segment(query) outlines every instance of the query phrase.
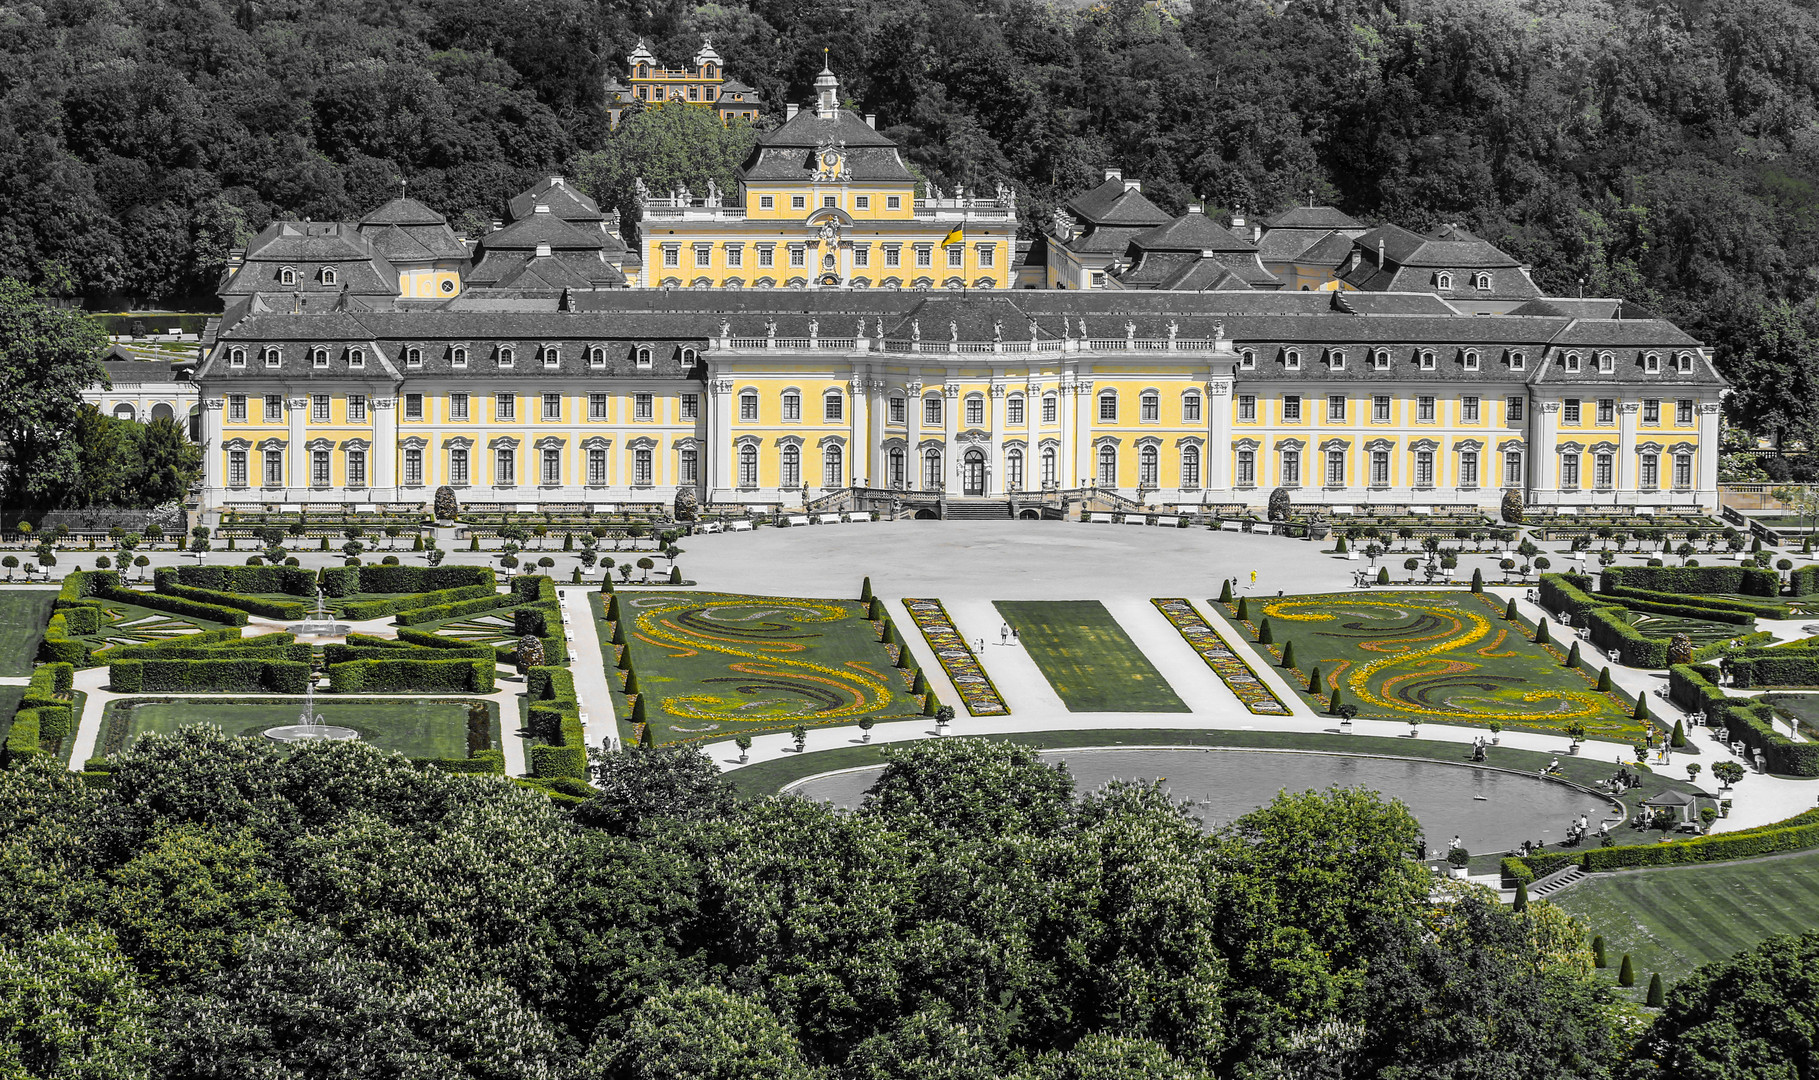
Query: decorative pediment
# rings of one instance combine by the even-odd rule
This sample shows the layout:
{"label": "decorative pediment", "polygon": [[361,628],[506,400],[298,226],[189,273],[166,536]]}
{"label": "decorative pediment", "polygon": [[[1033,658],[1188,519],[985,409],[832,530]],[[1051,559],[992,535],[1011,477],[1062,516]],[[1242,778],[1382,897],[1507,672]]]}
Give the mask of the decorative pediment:
{"label": "decorative pediment", "polygon": [[1319,445],[1320,451],[1348,450],[1350,446],[1350,441],[1342,438],[1333,437],[1322,441]]}
{"label": "decorative pediment", "polygon": [[1601,441],[1590,446],[1589,450],[1593,453],[1615,453],[1619,448],[1617,444],[1609,441]]}
{"label": "decorative pediment", "polygon": [[533,445],[539,449],[559,449],[564,446],[565,441],[562,437],[554,435],[545,435],[535,441]]}
{"label": "decorative pediment", "polygon": [[945,445],[944,440],[940,438],[923,438],[917,445],[917,449],[925,451],[929,449],[942,450]]}
{"label": "decorative pediment", "polygon": [[1372,452],[1387,451],[1392,451],[1395,447],[1394,441],[1387,438],[1378,438],[1367,442],[1364,446],[1365,450]]}
{"label": "decorative pediment", "polygon": [[1282,437],[1275,440],[1274,447],[1278,452],[1286,450],[1304,450],[1307,444],[1306,439],[1295,437]]}
{"label": "decorative pediment", "polygon": [[494,438],[487,443],[488,447],[492,449],[514,449],[518,447],[520,442],[518,438],[511,436],[499,436]]}
{"label": "decorative pediment", "polygon": [[1121,441],[1118,437],[1110,435],[1101,435],[1094,438],[1092,446],[1097,449],[1107,446],[1118,447]]}
{"label": "decorative pediment", "polygon": [[775,445],[787,447],[791,446],[799,448],[803,445],[804,441],[802,437],[795,435],[787,435],[776,438]]}
{"label": "decorative pediment", "polygon": [[454,436],[444,439],[442,445],[444,449],[466,449],[471,448],[474,444],[474,439],[464,436]]}
{"label": "decorative pediment", "polygon": [[1436,440],[1429,438],[1424,438],[1413,441],[1409,444],[1408,449],[1412,452],[1429,452],[1437,450],[1439,445]]}
{"label": "decorative pediment", "polygon": [[1498,444],[1497,449],[1502,452],[1522,452],[1525,448],[1525,440],[1519,437],[1514,437],[1501,440]]}
{"label": "decorative pediment", "polygon": [[420,436],[414,435],[399,440],[400,447],[406,449],[413,449],[420,450],[425,448],[427,444],[427,440]]}
{"label": "decorative pediment", "polygon": [[1020,450],[1027,449],[1027,444],[1025,440],[1021,439],[1012,439],[1004,441],[1003,445],[1004,449],[1008,451],[1013,449]]}
{"label": "decorative pediment", "polygon": [[1158,448],[1164,443],[1161,437],[1152,435],[1140,437],[1135,440],[1135,445],[1140,448]]}
{"label": "decorative pediment", "polygon": [[904,438],[900,436],[892,436],[883,440],[882,445],[885,449],[906,449],[908,444]]}
{"label": "decorative pediment", "polygon": [[831,446],[840,447],[844,447],[848,441],[845,436],[829,434],[822,437],[817,441],[817,447],[824,448]]}
{"label": "decorative pediment", "polygon": [[1584,445],[1576,441],[1566,441],[1557,445],[1556,449],[1557,453],[1567,453],[1578,454],[1584,452]]}
{"label": "decorative pediment", "polygon": [[222,445],[224,449],[233,450],[245,450],[250,449],[252,445],[248,439],[238,437],[225,441]]}
{"label": "decorative pediment", "polygon": [[1232,445],[1235,450],[1245,450],[1254,451],[1258,449],[1260,445],[1258,439],[1248,437],[1233,441]]}
{"label": "decorative pediment", "polygon": [[975,428],[971,428],[958,433],[957,439],[963,443],[982,444],[990,441],[990,436],[988,432]]}
{"label": "decorative pediment", "polygon": [[1673,444],[1668,448],[1670,452],[1675,454],[1696,452],[1697,448],[1695,444],[1685,441]]}
{"label": "decorative pediment", "polygon": [[368,450],[372,445],[370,440],[356,437],[344,440],[340,444],[340,448],[344,450]]}
{"label": "decorative pediment", "polygon": [[1175,444],[1178,447],[1185,447],[1189,446],[1198,447],[1203,447],[1205,442],[1203,438],[1199,436],[1184,436],[1176,439]]}
{"label": "decorative pediment", "polygon": [[625,444],[627,448],[635,450],[642,449],[654,450],[660,445],[655,438],[648,436],[641,436],[628,440]]}
{"label": "decorative pediment", "polygon": [[743,448],[749,447],[756,448],[762,445],[762,438],[756,435],[741,435],[736,437],[734,441],[736,446]]}
{"label": "decorative pediment", "polygon": [[1661,443],[1654,441],[1648,441],[1638,444],[1635,448],[1636,452],[1643,455],[1654,454],[1659,454],[1663,448]]}
{"label": "decorative pediment", "polygon": [[332,450],[335,445],[333,440],[323,437],[319,437],[311,440],[305,444],[306,448],[312,451],[325,450]]}
{"label": "decorative pediment", "polygon": [[693,450],[699,448],[699,442],[695,436],[686,436],[673,440],[672,445],[672,449],[677,450]]}
{"label": "decorative pediment", "polygon": [[1483,449],[1484,444],[1482,440],[1474,438],[1470,438],[1455,441],[1453,449],[1456,451],[1478,451]]}

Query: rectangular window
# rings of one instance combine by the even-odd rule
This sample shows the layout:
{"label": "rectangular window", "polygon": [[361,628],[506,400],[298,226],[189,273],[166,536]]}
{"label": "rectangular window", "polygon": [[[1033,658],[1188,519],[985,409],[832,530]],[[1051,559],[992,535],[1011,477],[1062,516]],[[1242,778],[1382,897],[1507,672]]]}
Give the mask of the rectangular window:
{"label": "rectangular window", "polygon": [[1614,423],[1614,399],[1597,399],[1597,424],[1609,424]]}
{"label": "rectangular window", "polygon": [[1238,395],[1238,420],[1243,421],[1256,421],[1256,399],[1254,395]]}
{"label": "rectangular window", "polygon": [[1581,404],[1579,399],[1570,398],[1563,401],[1562,412],[1562,423],[1568,425],[1578,425],[1581,421]]}
{"label": "rectangular window", "polygon": [[347,419],[349,423],[361,423],[366,421],[366,396],[361,394],[349,394],[347,400]]}
{"label": "rectangular window", "polygon": [[633,485],[647,487],[653,484],[653,451],[641,448],[633,451]]}
{"label": "rectangular window", "polygon": [[423,395],[419,393],[409,393],[404,396],[404,415],[406,420],[423,420]]}
{"label": "rectangular window", "polygon": [[1433,422],[1435,418],[1435,397],[1422,395],[1417,397],[1417,422]]}
{"label": "rectangular window", "polygon": [[227,401],[228,409],[228,418],[230,422],[244,422],[247,418],[247,400],[245,394],[228,395]]}
{"label": "rectangular window", "polygon": [[1390,460],[1388,451],[1379,450],[1371,452],[1371,486],[1376,487],[1387,487],[1389,483],[1389,474]]}
{"label": "rectangular window", "polygon": [[801,420],[801,412],[800,397],[797,393],[791,392],[783,395],[781,405],[781,418],[787,422],[796,422]]}
{"label": "rectangular window", "polygon": [[1346,419],[1347,405],[1347,399],[1342,395],[1329,395],[1327,414],[1329,422],[1343,423]]}
{"label": "rectangular window", "polygon": [[1057,424],[1058,404],[1056,397],[1051,395],[1044,397],[1042,405],[1042,424]]}
{"label": "rectangular window", "polygon": [[901,196],[895,195],[889,195],[887,198],[887,209],[892,210],[900,210],[902,205]]}
{"label": "rectangular window", "polygon": [[947,248],[947,267],[952,268],[959,268],[964,266],[964,248],[960,245],[952,245]]}
{"label": "rectangular window", "polygon": [[403,453],[404,473],[404,483],[408,486],[420,486],[423,482],[423,455],[421,449],[413,448],[406,448]]}
{"label": "rectangular window", "polygon": [[758,417],[758,399],[756,393],[741,394],[740,403],[740,421],[756,421]]}
{"label": "rectangular window", "polygon": [[1110,394],[1104,394],[1099,399],[1099,409],[1098,418],[1101,423],[1116,423],[1118,416],[1117,396]]}
{"label": "rectangular window", "polygon": [[1292,487],[1300,487],[1301,479],[1301,457],[1299,451],[1291,450],[1283,450],[1281,454],[1281,482],[1283,486]]}
{"label": "rectangular window", "polygon": [[1460,474],[1459,483],[1461,487],[1475,488],[1479,485],[1478,456],[1476,452],[1467,451],[1462,453],[1460,459]]}
{"label": "rectangular window", "polygon": [[325,394],[311,395],[311,422],[324,423],[330,421],[330,396]]}
{"label": "rectangular window", "polygon": [[804,246],[800,245],[791,245],[789,249],[790,263],[790,267],[805,267],[806,250]]}
{"label": "rectangular window", "polygon": [[507,421],[515,420],[515,396],[508,393],[496,395],[496,420]]}
{"label": "rectangular window", "polygon": [[1382,423],[1391,421],[1391,398],[1387,395],[1375,395],[1373,399],[1373,421]]}
{"label": "rectangular window", "polygon": [[1327,466],[1326,487],[1343,487],[1345,483],[1345,455],[1343,451],[1335,450],[1327,452]]}
{"label": "rectangular window", "polygon": [[667,268],[672,268],[679,267],[680,251],[679,246],[673,245],[664,246],[663,253],[663,266]]}
{"label": "rectangular window", "polygon": [[1517,396],[1513,396],[1506,399],[1506,420],[1510,422],[1518,422],[1524,420],[1524,398]]}
{"label": "rectangular window", "polygon": [[1683,453],[1674,455],[1674,487],[1682,489],[1690,488],[1692,484],[1692,455]]}
{"label": "rectangular window", "polygon": [[458,448],[450,450],[449,459],[449,482],[453,485],[465,485],[469,483],[469,456],[467,450]]}
{"label": "rectangular window", "polygon": [[856,268],[869,268],[869,245],[855,245],[852,250],[853,263]]}
{"label": "rectangular window", "polygon": [[654,411],[654,395],[650,393],[637,393],[633,394],[634,402],[634,420],[648,421],[653,419]]}
{"label": "rectangular window", "polygon": [[1567,453],[1561,457],[1561,484],[1564,489],[1577,489],[1579,485],[1580,462],[1577,454]]}
{"label": "rectangular window", "polygon": [[1693,408],[1694,402],[1690,399],[1679,399],[1676,404],[1676,423],[1682,425],[1688,425],[1693,423]]}
{"label": "rectangular window", "polygon": [[542,474],[541,484],[545,486],[557,486],[561,484],[561,451],[554,448],[545,448],[541,454]]}
{"label": "rectangular window", "polygon": [[241,488],[246,487],[248,482],[248,472],[247,453],[243,450],[234,450],[228,454],[228,483],[230,487]]}
{"label": "rectangular window", "polygon": [[1466,396],[1461,399],[1461,416],[1462,422],[1475,423],[1480,420],[1480,399],[1476,396]]}
{"label": "rectangular window", "polygon": [[1202,418],[1202,398],[1197,394],[1187,394],[1183,400],[1183,423],[1199,423]]}
{"label": "rectangular window", "polygon": [[1282,399],[1282,418],[1284,422],[1298,422],[1302,419],[1301,406],[1301,399],[1299,395],[1284,395]]}
{"label": "rectangular window", "polygon": [[691,393],[685,393],[680,396],[680,402],[679,411],[681,420],[697,420],[699,416],[699,395]]}
{"label": "rectangular window", "polygon": [[870,206],[870,201],[869,196],[860,195],[855,198],[855,208],[858,210],[869,210]]}
{"label": "rectangular window", "polygon": [[1597,488],[1608,489],[1613,485],[1613,455],[1602,453],[1595,456],[1594,461],[1594,481]]}
{"label": "rectangular window", "polygon": [[899,246],[893,245],[884,246],[885,262],[886,268],[892,268],[901,266],[901,250]]}
{"label": "rectangular window", "polygon": [[1152,394],[1144,394],[1140,400],[1140,422],[1159,422],[1159,396]]}
{"label": "rectangular window", "polygon": [[725,253],[726,264],[727,268],[741,268],[743,264],[743,246],[738,244],[728,244]]}
{"label": "rectangular window", "polygon": [[509,448],[500,448],[495,451],[495,465],[494,484],[508,486],[515,485],[515,451]]}
{"label": "rectangular window", "polygon": [[773,245],[758,245],[759,267],[764,268],[774,267],[775,263],[774,258],[775,254]]}
{"label": "rectangular window", "polygon": [[311,486],[317,488],[327,488],[331,483],[330,453],[326,450],[311,451]]}
{"label": "rectangular window", "polygon": [[915,248],[916,256],[916,261],[915,265],[920,268],[932,267],[932,247],[928,246],[919,246]]}
{"label": "rectangular window", "polygon": [[1024,412],[1025,404],[1024,399],[1020,397],[1014,397],[1007,400],[1007,424],[1014,426],[1022,426],[1025,422]]}
{"label": "rectangular window", "polygon": [[1650,454],[1641,456],[1640,466],[1640,487],[1645,490],[1656,490],[1659,485],[1659,459],[1657,455]]}
{"label": "rectangular window", "polygon": [[931,426],[937,426],[942,424],[942,399],[937,396],[929,396],[924,399],[925,412],[924,423]]}
{"label": "rectangular window", "polygon": [[541,395],[542,405],[542,419],[547,420],[560,420],[562,399],[560,393],[545,393]]}
{"label": "rectangular window", "polygon": [[607,482],[607,451],[601,448],[590,448],[587,455],[588,467],[588,484],[592,486],[604,486]]}
{"label": "rectangular window", "polygon": [[892,424],[904,424],[906,408],[905,399],[894,397],[888,401],[888,422]]}
{"label": "rectangular window", "polygon": [[1517,451],[1507,451],[1504,455],[1505,472],[1504,487],[1521,487],[1523,482],[1522,454]]}
{"label": "rectangular window", "polygon": [[348,450],[347,455],[347,486],[352,487],[364,487],[366,483],[366,453],[361,450]]}
{"label": "rectangular window", "polygon": [[604,421],[608,419],[608,407],[609,395],[605,393],[589,393],[589,421]]}
{"label": "rectangular window", "polygon": [[771,195],[762,195],[759,200],[761,209],[770,210],[775,208],[775,198]]}
{"label": "rectangular window", "polygon": [[822,208],[833,208],[837,207],[837,197],[832,195],[824,195],[822,201]]}
{"label": "rectangular window", "polygon": [[263,487],[284,487],[283,468],[283,452],[278,450],[266,450],[263,456]]}
{"label": "rectangular window", "polygon": [[970,426],[978,426],[984,423],[984,400],[977,397],[969,397],[965,403],[966,411],[966,423]]}
{"label": "rectangular window", "polygon": [[469,418],[469,394],[461,392],[450,393],[449,400],[450,419],[464,421]]}
{"label": "rectangular window", "polygon": [[995,267],[995,244],[981,244],[976,247],[978,265],[983,268]]}
{"label": "rectangular window", "polygon": [[1256,486],[1255,466],[1255,451],[1243,450],[1237,454],[1237,486],[1247,488]]}
{"label": "rectangular window", "polygon": [[678,482],[684,484],[693,484],[699,482],[698,453],[695,449],[685,448],[679,452],[679,474]]}
{"label": "rectangular window", "polygon": [[797,210],[806,209],[806,197],[802,195],[791,196],[791,208]]}
{"label": "rectangular window", "polygon": [[824,400],[824,422],[838,422],[843,420],[844,414],[844,400],[838,393],[825,395]]}
{"label": "rectangular window", "polygon": [[1416,487],[1431,487],[1435,484],[1434,454],[1430,451],[1420,451],[1415,454],[1415,473],[1414,482]]}
{"label": "rectangular window", "polygon": [[1642,403],[1642,422],[1646,424],[1658,424],[1660,420],[1660,401],[1656,399],[1645,399]]}
{"label": "rectangular window", "polygon": [[712,249],[711,245],[699,244],[694,246],[694,264],[696,268],[707,268],[711,266],[711,255]]}
{"label": "rectangular window", "polygon": [[264,395],[264,418],[266,422],[284,422],[285,399],[283,395]]}

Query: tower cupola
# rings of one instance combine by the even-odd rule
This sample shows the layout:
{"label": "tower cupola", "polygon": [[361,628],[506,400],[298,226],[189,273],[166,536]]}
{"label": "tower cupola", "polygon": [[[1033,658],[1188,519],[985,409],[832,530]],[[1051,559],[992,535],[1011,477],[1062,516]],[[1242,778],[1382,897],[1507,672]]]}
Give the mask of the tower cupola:
{"label": "tower cupola", "polygon": [[827,63],[826,52],[824,48],[824,67],[815,80],[815,85],[817,96],[817,104],[816,108],[818,117],[825,120],[838,119],[838,79]]}

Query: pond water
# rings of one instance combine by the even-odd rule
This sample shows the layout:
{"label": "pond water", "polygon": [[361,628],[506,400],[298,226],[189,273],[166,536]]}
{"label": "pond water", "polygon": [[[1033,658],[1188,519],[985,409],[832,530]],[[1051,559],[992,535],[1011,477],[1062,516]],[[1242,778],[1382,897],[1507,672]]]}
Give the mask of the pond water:
{"label": "pond water", "polygon": [[[1178,748],[1174,749],[1104,749],[1049,751],[1041,755],[1045,762],[1065,762],[1079,791],[1091,791],[1112,780],[1160,781],[1173,797],[1191,801],[1196,814],[1208,828],[1229,822],[1273,799],[1278,792],[1360,786],[1402,801],[1422,824],[1429,849],[1440,849],[1456,834],[1475,855],[1514,849],[1524,840],[1558,843],[1581,813],[1587,816],[1592,830],[1618,814],[1611,802],[1563,784],[1529,775],[1440,762],[1316,753]],[[786,788],[790,793],[855,808],[884,769],[879,766],[809,778]]]}

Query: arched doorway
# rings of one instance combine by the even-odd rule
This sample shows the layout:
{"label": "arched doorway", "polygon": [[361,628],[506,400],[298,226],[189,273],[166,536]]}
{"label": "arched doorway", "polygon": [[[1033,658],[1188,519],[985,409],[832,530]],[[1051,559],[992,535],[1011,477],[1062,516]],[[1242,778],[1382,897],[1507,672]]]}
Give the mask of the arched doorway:
{"label": "arched doorway", "polygon": [[174,420],[174,411],[171,405],[161,402],[154,405],[151,411],[151,419],[154,421],[161,420]]}
{"label": "arched doorway", "polygon": [[969,496],[985,495],[985,456],[978,448],[971,448],[966,451],[963,457],[963,494]]}

